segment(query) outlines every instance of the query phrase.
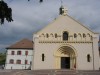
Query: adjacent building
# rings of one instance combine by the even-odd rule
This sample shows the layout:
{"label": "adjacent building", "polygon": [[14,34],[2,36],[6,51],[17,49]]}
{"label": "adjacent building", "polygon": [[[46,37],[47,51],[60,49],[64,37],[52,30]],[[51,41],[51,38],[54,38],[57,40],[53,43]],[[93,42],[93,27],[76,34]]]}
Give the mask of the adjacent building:
{"label": "adjacent building", "polygon": [[32,60],[33,52],[33,42],[27,39],[24,39],[22,40],[18,42],[17,42],[9,47],[8,46],[7,51],[6,60],[5,69],[31,69]]}

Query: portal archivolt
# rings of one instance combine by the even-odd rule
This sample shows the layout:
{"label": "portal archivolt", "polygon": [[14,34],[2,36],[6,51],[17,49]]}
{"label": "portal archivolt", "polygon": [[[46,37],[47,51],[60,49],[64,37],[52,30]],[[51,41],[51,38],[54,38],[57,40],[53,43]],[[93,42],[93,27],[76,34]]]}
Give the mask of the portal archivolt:
{"label": "portal archivolt", "polygon": [[55,61],[56,69],[76,69],[76,54],[75,50],[72,50],[74,49],[68,46],[63,46],[61,47],[56,51],[55,56]]}

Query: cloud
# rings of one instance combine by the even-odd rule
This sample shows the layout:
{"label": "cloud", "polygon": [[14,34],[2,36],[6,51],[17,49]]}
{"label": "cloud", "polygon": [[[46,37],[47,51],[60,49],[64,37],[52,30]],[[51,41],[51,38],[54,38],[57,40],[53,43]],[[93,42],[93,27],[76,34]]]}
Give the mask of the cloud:
{"label": "cloud", "polygon": [[[59,16],[59,8],[61,5],[61,4],[60,0],[44,0],[44,2],[43,3],[39,3],[38,0],[30,0],[30,2],[29,2],[26,0],[4,0],[8,3],[9,7],[11,7],[13,11],[13,17],[14,21],[10,23],[6,22],[5,23],[4,25],[0,26],[0,49],[3,48],[4,48],[4,46],[13,44],[14,42],[19,40],[23,38],[28,38],[32,40],[32,36],[34,35],[31,35],[47,25],[51,22],[56,18]],[[68,8],[68,14],[74,18],[79,21],[86,26],[87,26],[93,30],[93,31],[100,32],[100,28],[99,23],[100,25],[99,17],[100,19],[99,11],[100,13],[100,10],[99,6],[100,8],[99,0],[87,0],[89,1],[85,0],[61,0],[63,1],[63,5],[67,8]]]}

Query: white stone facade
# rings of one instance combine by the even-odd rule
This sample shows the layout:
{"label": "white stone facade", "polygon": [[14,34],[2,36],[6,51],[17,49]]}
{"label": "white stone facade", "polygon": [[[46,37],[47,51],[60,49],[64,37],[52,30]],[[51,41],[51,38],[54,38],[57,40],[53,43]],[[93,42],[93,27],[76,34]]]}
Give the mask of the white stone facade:
{"label": "white stone facade", "polygon": [[[50,24],[40,31],[35,34],[34,35],[34,39],[33,37],[34,43],[34,49],[33,54],[34,52],[33,59],[32,70],[47,69],[67,69],[84,70],[99,70],[99,52],[98,48],[99,34],[97,33],[95,33],[78,22],[69,16],[67,15],[60,15],[59,17]],[[65,36],[68,39],[64,39]],[[66,65],[67,63],[68,65],[67,67]],[[63,65],[64,62],[65,65]],[[65,60],[67,61],[64,61]]]}
{"label": "white stone facade", "polygon": [[[7,54],[6,59],[5,69],[31,69],[31,65],[32,61],[33,50],[29,49],[8,49],[7,52],[6,56]],[[11,58],[12,59],[14,60],[13,64],[11,63],[10,62]],[[21,60],[21,63],[19,64],[18,65],[17,60]],[[16,54],[18,53],[16,52],[21,51],[21,55]],[[28,55],[25,54],[25,51],[28,51]],[[14,51],[14,55],[10,54],[13,52],[11,51]],[[25,65],[25,60],[27,60],[27,63]]]}

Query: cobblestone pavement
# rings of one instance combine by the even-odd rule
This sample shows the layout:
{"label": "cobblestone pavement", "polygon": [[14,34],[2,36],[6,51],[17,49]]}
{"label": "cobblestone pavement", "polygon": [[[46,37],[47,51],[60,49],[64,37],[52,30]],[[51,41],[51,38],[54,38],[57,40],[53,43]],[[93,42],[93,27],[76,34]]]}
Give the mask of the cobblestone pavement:
{"label": "cobblestone pavement", "polygon": [[30,70],[0,70],[0,75],[100,75],[100,71],[83,71],[69,70],[34,70],[36,71]]}

